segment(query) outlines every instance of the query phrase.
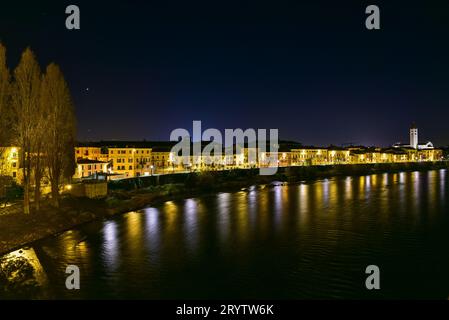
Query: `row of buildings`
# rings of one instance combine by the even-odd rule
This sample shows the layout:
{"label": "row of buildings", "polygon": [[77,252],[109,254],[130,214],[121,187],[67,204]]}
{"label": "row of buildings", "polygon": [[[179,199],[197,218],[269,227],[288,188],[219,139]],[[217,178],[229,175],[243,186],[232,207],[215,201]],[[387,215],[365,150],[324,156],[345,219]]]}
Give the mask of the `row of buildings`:
{"label": "row of buildings", "polygon": [[438,161],[443,159],[443,153],[441,149],[427,149],[419,150],[408,147],[400,148],[396,147],[384,148],[353,146],[345,148],[332,146],[328,147],[298,146],[292,148],[290,143],[280,143],[276,154],[268,152],[261,152],[253,148],[243,148],[239,154],[234,154],[230,157],[226,155],[224,149],[219,158],[215,157],[211,162],[209,157],[190,155],[187,164],[171,152],[171,143],[166,143],[167,147],[152,146],[151,142],[144,143],[140,142],[136,143],[128,142],[119,144],[103,142],[104,146],[81,145],[76,148],[77,162],[78,167],[76,178],[84,178],[107,172],[112,179],[189,171],[218,170],[238,168],[248,168],[270,166],[269,158],[277,159],[277,165],[282,167],[289,166],[320,165],[349,164],[384,163],[430,161]]}
{"label": "row of buildings", "polygon": [[[443,151],[428,144],[418,148],[416,127],[412,126],[410,133],[411,144],[396,144],[388,148],[366,147],[361,146],[339,147],[334,146],[324,147],[303,146],[293,142],[281,142],[276,145],[277,152],[261,152],[256,148],[242,147],[241,152],[226,155],[226,151],[222,149],[222,154],[214,157],[212,162],[210,157],[189,155],[187,161],[180,161],[179,156],[171,151],[176,142],[124,141],[105,141],[85,143],[79,143],[75,148],[76,172],[73,178],[79,180],[104,178],[115,179],[190,171],[219,170],[238,168],[249,168],[269,166],[274,166],[270,159],[277,159],[275,165],[283,167],[291,166],[350,164],[385,163],[431,161],[439,161],[443,159]],[[20,181],[20,166],[18,148],[7,147],[0,154],[0,176],[8,175]],[[200,148],[204,148],[210,142],[203,142]]]}

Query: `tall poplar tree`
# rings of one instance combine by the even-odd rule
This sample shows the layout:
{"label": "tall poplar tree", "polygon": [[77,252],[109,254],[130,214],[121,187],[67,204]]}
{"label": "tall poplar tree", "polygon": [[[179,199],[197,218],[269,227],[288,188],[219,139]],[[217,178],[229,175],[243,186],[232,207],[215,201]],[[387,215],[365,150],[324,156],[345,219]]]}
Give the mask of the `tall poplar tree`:
{"label": "tall poplar tree", "polygon": [[72,177],[75,170],[75,158],[74,154],[75,140],[75,129],[76,125],[73,105],[72,100],[68,86],[60,69],[57,65],[52,63],[47,67],[42,83],[42,91],[41,102],[44,107],[46,116],[46,132],[45,137],[44,150],[46,165],[51,186],[52,201],[54,206],[59,207],[59,190],[64,181]]}
{"label": "tall poplar tree", "polygon": [[13,127],[14,141],[17,146],[20,147],[20,152],[21,166],[23,174],[24,200],[24,214],[30,214],[30,196],[32,165],[31,160],[33,148],[33,139],[35,138],[36,118],[39,113],[41,74],[40,68],[33,52],[28,47],[22,54],[20,61],[14,72],[14,80],[12,88],[12,108],[14,115]]}
{"label": "tall poplar tree", "polygon": [[10,73],[6,63],[6,48],[0,42],[0,194],[3,189],[4,185],[3,185],[6,180],[1,177],[5,174],[6,164],[6,158],[4,154],[9,143],[10,137],[10,123],[9,121],[11,113],[10,110]]}

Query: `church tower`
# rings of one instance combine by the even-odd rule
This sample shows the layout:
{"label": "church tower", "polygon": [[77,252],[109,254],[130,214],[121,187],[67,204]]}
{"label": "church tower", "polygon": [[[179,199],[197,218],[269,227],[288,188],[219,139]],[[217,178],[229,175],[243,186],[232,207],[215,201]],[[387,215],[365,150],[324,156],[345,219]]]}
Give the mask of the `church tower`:
{"label": "church tower", "polygon": [[410,146],[413,148],[417,149],[418,145],[418,128],[417,128],[415,123],[413,123],[410,128]]}

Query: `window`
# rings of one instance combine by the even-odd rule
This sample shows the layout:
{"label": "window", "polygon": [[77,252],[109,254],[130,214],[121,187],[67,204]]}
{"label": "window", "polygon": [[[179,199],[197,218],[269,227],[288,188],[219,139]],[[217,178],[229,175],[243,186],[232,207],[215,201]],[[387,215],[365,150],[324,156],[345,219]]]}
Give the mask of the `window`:
{"label": "window", "polygon": [[12,172],[12,177],[15,178],[16,178],[16,172]]}
{"label": "window", "polygon": [[12,165],[13,168],[16,168],[17,164],[16,162],[13,162]]}
{"label": "window", "polygon": [[132,170],[133,167],[131,166],[129,166],[129,170]]}

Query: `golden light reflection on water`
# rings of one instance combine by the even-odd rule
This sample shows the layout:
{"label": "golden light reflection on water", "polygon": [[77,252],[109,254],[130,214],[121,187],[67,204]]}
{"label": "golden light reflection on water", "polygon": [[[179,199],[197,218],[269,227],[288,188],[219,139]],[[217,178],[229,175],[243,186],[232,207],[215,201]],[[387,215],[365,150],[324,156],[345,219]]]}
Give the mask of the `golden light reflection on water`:
{"label": "golden light reflection on water", "polygon": [[[179,280],[186,270],[195,270],[202,277],[202,267],[220,270],[227,262],[231,268],[238,268],[245,264],[249,269],[260,268],[260,264],[252,266],[255,251],[268,252],[275,268],[277,264],[276,258],[281,254],[289,261],[284,266],[292,277],[300,277],[297,269],[290,270],[290,256],[292,265],[303,267],[301,273],[318,266],[329,268],[330,272],[341,267],[349,258],[355,261],[365,254],[377,254],[383,250],[388,251],[390,243],[400,242],[406,250],[416,244],[415,235],[443,221],[448,195],[446,170],[429,172],[414,172],[335,178],[307,183],[251,188],[243,191],[167,202],[156,207],[126,214],[99,224],[99,231],[78,230],[65,233],[52,242],[44,245],[34,255],[44,261],[52,258],[57,274],[63,273],[67,264],[79,264],[82,274],[86,274],[101,288],[106,283],[119,288],[129,285],[129,290],[139,289],[148,290],[154,296],[158,295],[150,290],[159,290],[164,284],[173,285],[172,280],[165,279],[172,271]],[[145,287],[139,288],[140,279],[148,280]],[[40,251],[48,252],[49,257],[41,258]],[[357,252],[361,247],[369,253]],[[38,261],[30,252],[30,260]],[[36,261],[37,270],[44,270]],[[298,284],[308,283],[300,278]],[[338,271],[346,272],[346,265]],[[237,258],[238,262],[227,261]],[[251,281],[251,275],[245,279]],[[183,287],[191,284],[183,283]]]}
{"label": "golden light reflection on water", "polygon": [[257,213],[258,225],[257,232],[261,234],[266,234],[267,230],[269,229],[271,224],[270,223],[269,216],[271,211],[269,205],[270,207],[270,198],[268,188],[264,188],[264,189],[260,191],[260,193],[258,197],[258,203],[257,201],[258,207]]}
{"label": "golden light reflection on water", "polygon": [[415,208],[417,209],[419,208],[420,200],[421,200],[419,197],[421,193],[420,177],[420,173],[418,172],[413,172],[412,175],[412,180],[413,190],[412,197]]}
{"label": "golden light reflection on water", "polygon": [[333,182],[329,182],[329,201],[328,205],[331,207],[336,206],[339,200],[339,192],[338,192],[341,185],[339,181],[331,181]]}
{"label": "golden light reflection on water", "polygon": [[164,233],[168,235],[172,234],[176,229],[176,224],[178,217],[179,211],[179,207],[172,201],[169,201],[165,202],[162,209],[163,209],[164,213],[163,217],[165,220],[164,230],[165,232]]}
{"label": "golden light reflection on water", "polygon": [[125,215],[125,222],[127,229],[127,238],[129,239],[128,243],[130,247],[129,250],[138,250],[142,245],[143,240],[142,225],[142,212],[131,212]]}
{"label": "golden light reflection on water", "polygon": [[373,187],[377,187],[378,179],[378,175],[376,174],[374,175],[372,175],[371,178],[371,183]]}
{"label": "golden light reflection on water", "polygon": [[443,169],[439,171],[440,189],[440,197],[442,204],[441,202],[442,206],[444,204],[446,188],[446,180],[447,170]]}
{"label": "golden light reflection on water", "polygon": [[[353,227],[357,224],[367,223],[364,211],[366,207],[371,207],[371,203],[376,203],[377,209],[376,224],[387,225],[395,215],[412,215],[410,219],[419,212],[418,201],[426,202],[429,210],[444,198],[446,170],[426,173],[425,179],[420,172],[385,174],[378,174],[366,176],[328,179],[311,183],[303,183],[296,185],[279,185],[268,188],[254,188],[234,193],[218,193],[216,199],[217,216],[212,219],[221,245],[227,244],[231,241],[243,246],[255,234],[274,232],[280,233],[295,225],[303,229],[327,226],[331,230],[341,229],[341,220],[343,216],[347,225]],[[129,239],[128,243],[129,249],[138,251],[142,244],[144,233],[147,248],[152,251],[161,246],[161,241],[175,241],[173,237],[181,230],[183,235],[178,241],[177,246],[186,248],[188,253],[195,253],[200,245],[201,225],[210,220],[209,205],[200,199],[191,198],[180,202],[167,201],[159,208],[149,208],[144,211],[144,220],[141,212],[133,212],[126,215],[126,228]],[[104,226],[105,237],[104,254],[111,268],[115,267],[119,254],[117,239],[117,228],[114,221]],[[78,245],[68,249],[71,254],[88,257],[89,252],[87,243],[82,242]],[[426,197],[422,197],[422,179],[433,181],[426,184]],[[358,204],[350,211],[345,210],[348,205]],[[292,211],[296,212],[296,216],[288,215]],[[77,249],[77,253],[70,252]],[[346,217],[348,214],[354,217]]]}
{"label": "golden light reflection on water", "polygon": [[220,213],[217,218],[217,228],[219,233],[219,237],[222,245],[227,243],[230,231],[230,210],[231,203],[230,205],[231,193],[219,193],[217,196],[217,200],[218,210]]}
{"label": "golden light reflection on water", "polygon": [[77,252],[79,256],[81,256],[84,263],[85,264],[87,264],[89,251],[86,241],[83,241],[79,243],[78,244],[76,247]]}
{"label": "golden light reflection on water", "polygon": [[358,183],[358,188],[354,190],[356,190],[358,192],[359,198],[363,198],[362,197],[361,191],[364,191],[365,184],[365,180],[364,177],[358,177],[353,179],[357,179],[357,180],[359,184]]}
{"label": "golden light reflection on water", "polygon": [[309,199],[308,195],[309,191],[309,185],[305,184],[300,184],[299,187],[299,200],[300,212],[299,210],[300,216],[300,223],[301,225],[306,224],[308,219],[309,205]]}
{"label": "golden light reflection on water", "polygon": [[427,204],[429,212],[433,211],[434,207],[439,204],[438,203],[438,197],[439,197],[438,193],[436,189],[439,185],[438,180],[438,176],[436,171],[431,171],[433,172],[428,172],[426,178],[427,182],[428,192],[423,195],[425,197]]}
{"label": "golden light reflection on water", "polygon": [[255,228],[257,224],[257,211],[258,193],[254,186],[252,186],[249,191],[247,196],[248,202],[249,223],[253,227],[251,228]]}
{"label": "golden light reflection on water", "polygon": [[242,191],[236,194],[237,198],[236,201],[236,205],[234,208],[236,216],[235,227],[237,232],[235,234],[239,243],[244,243],[248,235],[249,220],[248,215],[248,208],[247,193]]}
{"label": "golden light reflection on water", "polygon": [[[377,224],[386,225],[396,215],[416,215],[419,210],[417,201],[423,201],[421,195],[423,178],[419,172],[410,173],[378,174],[366,176],[328,179],[311,183],[303,183],[296,185],[281,185],[265,188],[253,188],[235,193],[218,193],[215,199],[218,215],[212,219],[221,244],[225,245],[232,241],[244,246],[255,233],[286,232],[293,224],[303,229],[327,226],[331,231],[340,228],[341,218],[349,214],[355,215],[351,218],[346,218],[348,226],[363,223],[364,208],[373,203],[377,203]],[[142,234],[145,230],[146,246],[153,251],[164,241],[176,234],[182,229],[183,236],[177,246],[184,246],[190,254],[196,252],[200,245],[201,225],[210,219],[207,205],[200,199],[191,198],[180,202],[167,201],[159,208],[150,208],[145,210],[145,226],[142,230],[142,213],[134,212],[127,215],[126,220],[130,249],[135,250],[142,245]],[[428,209],[432,209],[434,205],[433,201],[437,202],[444,198],[446,171],[442,171],[426,173],[426,179],[436,182],[426,184],[426,193]],[[116,236],[116,226],[112,223],[105,226],[105,255],[111,266],[115,265],[118,255]],[[80,256],[88,256],[88,249],[85,243],[76,247]],[[349,212],[344,209],[352,202],[358,200],[358,210]],[[285,212],[297,211],[296,218]],[[161,239],[161,230],[165,237]]]}
{"label": "golden light reflection on water", "polygon": [[312,184],[312,188],[314,197],[314,210],[320,213],[324,213],[323,210],[323,182],[319,181],[321,182],[316,182]]}
{"label": "golden light reflection on water", "polygon": [[343,198],[347,201],[351,201],[349,200],[353,199],[353,182],[351,177],[346,177],[345,180],[345,187],[344,192],[345,198]]}

